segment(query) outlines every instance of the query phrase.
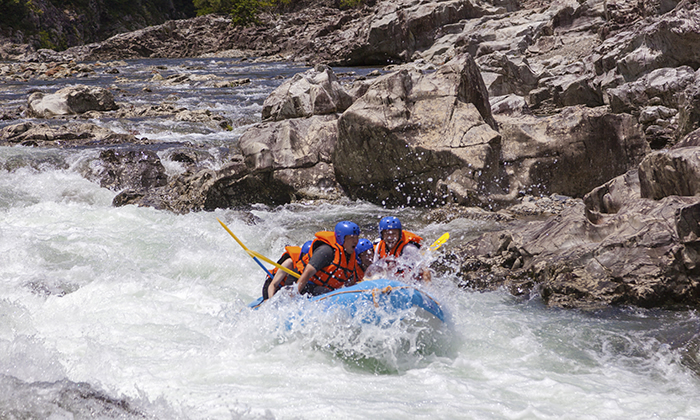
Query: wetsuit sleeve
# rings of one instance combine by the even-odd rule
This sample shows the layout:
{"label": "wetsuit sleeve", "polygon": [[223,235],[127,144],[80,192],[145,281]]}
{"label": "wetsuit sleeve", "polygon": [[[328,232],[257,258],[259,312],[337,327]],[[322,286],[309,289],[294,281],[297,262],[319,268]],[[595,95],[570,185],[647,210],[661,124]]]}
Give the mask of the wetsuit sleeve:
{"label": "wetsuit sleeve", "polygon": [[334,250],[330,245],[322,244],[313,250],[313,254],[308,263],[317,270],[319,270],[329,265],[333,262],[335,254]]}

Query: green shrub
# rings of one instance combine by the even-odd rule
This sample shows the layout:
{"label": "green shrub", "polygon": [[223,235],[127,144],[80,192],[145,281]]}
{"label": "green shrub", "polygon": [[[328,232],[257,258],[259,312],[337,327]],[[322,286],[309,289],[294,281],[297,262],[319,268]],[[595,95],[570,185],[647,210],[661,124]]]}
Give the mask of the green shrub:
{"label": "green shrub", "polygon": [[0,0],[0,26],[15,28],[22,27],[22,23],[28,12],[28,9],[25,1],[15,0]]}
{"label": "green shrub", "polygon": [[361,6],[364,4],[364,0],[341,0],[340,3],[340,7],[341,9],[352,8],[356,8]]}
{"label": "green shrub", "polygon": [[290,4],[292,0],[193,0],[195,9],[198,16],[214,13],[219,14],[227,14],[231,16],[233,24],[239,26],[245,26],[259,23],[258,15],[261,11],[266,10],[270,11],[286,5]]}

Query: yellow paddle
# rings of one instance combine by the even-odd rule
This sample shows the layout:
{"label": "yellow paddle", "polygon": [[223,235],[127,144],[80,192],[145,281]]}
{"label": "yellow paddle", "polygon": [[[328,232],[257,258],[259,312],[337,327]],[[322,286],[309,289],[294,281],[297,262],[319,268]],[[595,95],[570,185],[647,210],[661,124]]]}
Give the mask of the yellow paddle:
{"label": "yellow paddle", "polygon": [[247,248],[225,224],[221,220],[217,218],[217,219],[222,226],[238,243],[246,252],[250,256],[254,259],[259,266],[273,279],[273,275],[264,266],[258,259],[259,258],[271,264],[289,274],[297,278],[301,277],[299,274],[270,260],[266,257],[261,254]]}
{"label": "yellow paddle", "polygon": [[252,256],[253,256],[253,258],[257,257],[273,265],[283,271],[299,279],[300,275],[300,274],[293,271],[274,262],[263,255],[255,251],[251,250],[247,250],[248,254]]}
{"label": "yellow paddle", "polygon": [[432,244],[429,248],[432,252],[436,250],[446,242],[449,238],[449,233],[445,233]]}

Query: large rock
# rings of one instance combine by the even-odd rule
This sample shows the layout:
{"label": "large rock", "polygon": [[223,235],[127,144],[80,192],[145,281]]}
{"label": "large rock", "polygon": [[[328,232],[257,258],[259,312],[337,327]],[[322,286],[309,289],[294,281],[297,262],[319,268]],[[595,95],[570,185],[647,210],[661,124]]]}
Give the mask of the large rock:
{"label": "large rock", "polygon": [[501,160],[508,178],[510,194],[548,195],[554,193],[575,197],[581,197],[595,187],[637,166],[650,150],[632,115],[609,113],[605,107],[589,108],[579,106],[566,108],[560,113],[546,118],[527,115],[515,117],[497,116],[501,134]]}
{"label": "large rock", "polygon": [[304,73],[298,73],[272,92],[264,102],[262,112],[262,119],[277,121],[292,118],[309,117],[313,115],[319,115],[340,113],[346,110],[352,103],[353,99],[341,86],[331,68],[324,65],[320,65]]}
{"label": "large rock", "polygon": [[32,116],[40,118],[50,118],[54,116],[77,114],[81,114],[88,111],[106,111],[118,109],[113,96],[110,90],[100,87],[93,87],[81,85],[63,88],[52,94],[46,94],[39,92],[35,92],[30,95],[28,99],[28,113]]}
{"label": "large rock", "polygon": [[679,94],[688,88],[691,84],[695,83],[696,77],[695,70],[688,66],[682,66],[675,68],[663,68],[654,70],[634,81],[608,90],[607,94],[612,112],[619,113],[630,113],[639,114],[641,108],[649,104],[652,99],[656,98],[656,102],[661,103],[669,107],[678,108],[680,98]]}
{"label": "large rock", "polygon": [[676,67],[686,65],[696,69],[700,66],[700,51],[697,47],[700,42],[700,3],[696,0],[682,0],[673,11],[665,14],[651,21],[639,20],[631,27],[605,40],[596,50],[593,58],[598,74],[602,74],[614,68],[627,81],[632,81],[653,70],[666,67]]}
{"label": "large rock", "polygon": [[115,144],[132,143],[141,143],[144,142],[129,134],[119,134],[105,128],[89,123],[71,123],[59,126],[50,126],[44,123],[23,122],[6,126],[0,130],[0,145],[16,145],[46,147],[62,147],[101,146]]}
{"label": "large rock", "polygon": [[230,35],[232,29],[230,18],[210,14],[190,19],[168,21],[160,25],[150,26],[136,31],[118,34],[102,42],[89,44],[70,48],[61,53],[60,58],[64,60],[69,57],[77,61],[91,61],[125,59],[169,57],[168,58],[197,56],[205,53],[224,50],[232,47]]}
{"label": "large rock", "polygon": [[505,287],[516,295],[529,295],[537,290],[546,304],[555,307],[595,309],[611,305],[635,305],[645,307],[672,307],[676,305],[697,305],[700,301],[700,248],[698,220],[700,220],[700,198],[671,196],[658,201],[638,198],[627,203],[614,214],[609,214],[593,223],[588,218],[583,203],[545,221],[526,224],[505,231],[486,234],[457,251],[454,257],[460,264],[461,283],[463,287],[486,289]]}
{"label": "large rock", "polygon": [[127,189],[142,192],[166,185],[168,180],[164,167],[158,156],[154,151],[143,149],[106,149],[99,153],[99,158],[89,161],[82,169],[83,174],[86,178],[100,183],[102,187],[115,191],[119,191]]}
{"label": "large rock", "polygon": [[[337,198],[342,191],[336,181],[331,158],[337,139],[337,115],[326,115],[307,118],[293,119],[276,122],[267,122],[251,127],[239,138],[239,145],[248,169],[255,174],[271,174],[273,183],[279,185],[279,190],[288,190],[300,198],[323,198],[330,199]],[[256,202],[266,202],[265,197],[260,196]],[[291,195],[287,201],[291,200]]]}
{"label": "large rock", "polygon": [[308,52],[310,57],[324,58],[338,65],[371,65],[410,61],[415,51],[430,47],[439,36],[445,25],[456,23],[464,19],[470,19],[506,10],[493,7],[485,3],[471,0],[448,0],[432,2],[419,2],[411,0],[378,2],[375,12],[362,19],[323,35],[311,45],[317,50]]}
{"label": "large rock", "polygon": [[338,120],[338,141],[332,158],[338,180],[350,196],[385,205],[418,205],[427,206],[452,200],[469,201],[497,178],[499,169],[500,139],[490,108],[487,91],[471,56],[461,55],[432,73],[424,74],[418,71],[405,69],[380,77]]}
{"label": "large rock", "polygon": [[700,195],[700,147],[684,147],[677,149],[655,152],[646,156],[639,167],[640,193],[642,197],[658,200],[672,195],[687,196]]}
{"label": "large rock", "polygon": [[194,151],[178,152],[170,156],[179,161],[189,162],[188,170],[171,178],[166,185],[145,189],[133,186],[121,192],[114,200],[115,205],[135,204],[184,213],[194,211],[244,207],[254,203],[273,205],[285,204],[297,199],[336,199],[342,196],[342,190],[336,181],[331,156],[337,135],[336,115],[326,115],[272,122],[261,123],[250,128],[239,139],[237,148],[227,159],[228,163],[219,169],[204,168],[196,163],[197,157],[193,155]]}

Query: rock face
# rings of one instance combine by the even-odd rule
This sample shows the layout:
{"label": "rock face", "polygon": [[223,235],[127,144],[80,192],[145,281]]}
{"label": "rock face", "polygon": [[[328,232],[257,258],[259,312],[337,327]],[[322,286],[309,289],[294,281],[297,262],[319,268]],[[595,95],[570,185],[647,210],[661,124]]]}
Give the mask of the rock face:
{"label": "rock face", "polygon": [[[505,286],[515,294],[529,294],[536,290],[548,305],[559,307],[597,308],[609,305],[634,305],[646,307],[666,307],[678,305],[695,305],[700,297],[700,198],[691,190],[679,191],[678,185],[664,185],[669,172],[668,161],[694,156],[697,163],[698,146],[654,154],[640,165],[639,171],[633,170],[591,191],[581,203],[546,221],[519,225],[503,232],[489,233],[463,247],[455,256],[461,263],[462,286],[481,289]],[[653,199],[643,197],[640,179],[658,186]],[[690,169],[675,180],[685,180],[685,185],[695,184],[696,174]]]}
{"label": "rock face", "polygon": [[[425,2],[404,0],[369,2],[358,8],[336,8],[323,3],[286,13],[261,15],[262,25],[235,29],[228,18],[211,16],[172,22],[64,51],[34,50],[6,44],[0,47],[2,57],[43,62],[28,67],[22,63],[0,66],[0,78],[12,80],[66,77],[96,72],[102,65],[70,63],[81,60],[218,55],[301,61],[316,67],[287,81],[264,102],[260,123],[248,128],[217,171],[200,164],[206,152],[180,148],[169,156],[187,169],[166,179],[159,157],[136,147],[128,153],[106,152],[83,168],[84,175],[120,192],[114,203],[147,205],[179,212],[243,206],[254,203],[280,204],[301,198],[332,200],[346,195],[386,206],[450,206],[432,215],[448,221],[451,215],[509,223],[507,230],[486,234],[453,253],[464,286],[479,289],[506,286],[515,294],[539,293],[550,306],[594,308],[611,304],[666,306],[698,303],[700,191],[700,0],[553,0],[452,0]],[[44,118],[75,113],[84,118],[135,116],[170,116],[177,121],[209,122],[212,129],[230,129],[232,122],[223,117],[167,105],[114,108],[108,92],[85,92],[84,86],[63,97],[34,93],[28,102],[28,114]],[[2,128],[0,144],[59,147],[146,141],[84,125],[54,127],[24,122]],[[379,77],[343,86],[328,65],[388,65]],[[177,74],[165,78],[155,73],[151,82],[166,85],[184,83],[213,88],[245,81],[216,80],[208,75]],[[526,224],[518,219],[553,214],[549,219]],[[3,118],[19,118],[20,111],[0,109]]]}
{"label": "rock face", "polygon": [[482,192],[489,185],[481,179],[498,178],[500,143],[500,136],[496,130],[485,87],[474,62],[469,55],[463,55],[440,67],[435,73],[425,74],[411,70],[403,70],[381,77],[340,117],[338,140],[333,159],[337,178],[351,196],[386,205],[429,205],[445,203],[452,194],[466,201],[471,199],[468,195]]}
{"label": "rock face", "polygon": [[[341,190],[335,179],[331,157],[337,141],[337,115],[327,115],[300,119],[292,119],[271,123],[266,123],[248,130],[240,137],[239,144],[247,167],[254,173],[268,173],[272,176],[271,181],[278,186],[278,190],[286,190],[300,198],[320,198],[331,199],[340,197]],[[291,201],[290,195],[283,202]]]}
{"label": "rock face", "polygon": [[627,114],[612,114],[603,107],[589,108],[579,106],[564,108],[561,113],[547,117],[522,116],[514,118],[503,116],[497,116],[502,137],[501,160],[510,183],[509,188],[511,201],[518,194],[545,195],[556,193],[574,197],[582,197],[592,189],[638,165],[650,149],[634,118]]}
{"label": "rock face", "polygon": [[655,152],[646,156],[639,168],[640,192],[642,197],[658,200],[671,195],[688,196],[700,195],[700,147],[685,147],[663,152]]}
{"label": "rock face", "polygon": [[102,187],[115,191],[129,189],[141,192],[166,185],[167,177],[165,170],[159,158],[155,152],[141,149],[132,150],[116,149],[108,149],[101,152],[97,161],[92,161],[85,171],[86,178],[98,181]]}

